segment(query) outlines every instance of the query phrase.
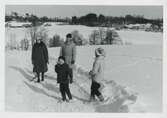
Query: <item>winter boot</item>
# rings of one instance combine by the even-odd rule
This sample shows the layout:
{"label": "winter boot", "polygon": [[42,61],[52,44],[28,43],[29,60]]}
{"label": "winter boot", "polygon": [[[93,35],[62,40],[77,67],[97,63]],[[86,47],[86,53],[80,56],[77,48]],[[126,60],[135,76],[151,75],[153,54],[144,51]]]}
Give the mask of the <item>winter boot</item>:
{"label": "winter boot", "polygon": [[36,82],[39,83],[40,83],[40,78],[38,78]]}
{"label": "winter boot", "polygon": [[44,78],[42,78],[41,81],[44,81]]}
{"label": "winter boot", "polygon": [[40,80],[38,78],[37,83],[40,83]]}
{"label": "winter boot", "polygon": [[41,76],[43,77],[41,77],[41,81],[44,81],[44,74],[43,72]]}
{"label": "winter boot", "polygon": [[35,82],[40,83],[40,73],[37,73],[37,81]]}
{"label": "winter boot", "polygon": [[101,102],[104,101],[104,97],[101,95],[98,96],[98,97]]}
{"label": "winter boot", "polygon": [[90,101],[91,102],[95,102],[96,100],[94,96],[90,96],[89,102]]}

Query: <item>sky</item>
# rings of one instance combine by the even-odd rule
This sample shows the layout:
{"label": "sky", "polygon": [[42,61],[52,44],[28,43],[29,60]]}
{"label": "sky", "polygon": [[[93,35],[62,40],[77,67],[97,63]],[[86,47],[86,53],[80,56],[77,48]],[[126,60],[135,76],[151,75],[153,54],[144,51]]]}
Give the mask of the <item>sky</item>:
{"label": "sky", "polygon": [[108,16],[124,16],[128,14],[133,15],[144,15],[145,18],[152,18],[154,19],[159,18],[163,18],[163,7],[161,6],[99,6],[85,5],[87,6],[82,5],[78,6],[80,5],[6,5],[5,10],[6,14],[10,14],[12,11],[20,14],[24,14],[27,13],[36,15],[39,17],[45,16],[50,17],[68,17],[75,16],[79,17],[85,15],[89,13],[96,13],[97,15],[102,14]]}

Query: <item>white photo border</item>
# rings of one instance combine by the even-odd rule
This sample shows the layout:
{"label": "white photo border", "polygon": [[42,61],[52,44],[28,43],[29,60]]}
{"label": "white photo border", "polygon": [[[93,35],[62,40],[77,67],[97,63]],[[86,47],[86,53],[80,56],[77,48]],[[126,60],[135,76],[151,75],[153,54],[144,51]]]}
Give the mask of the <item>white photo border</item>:
{"label": "white photo border", "polygon": [[[167,40],[166,42],[167,36],[167,29],[166,31],[167,25],[167,2],[164,0],[35,0],[6,0],[1,0],[0,3],[0,34],[1,38],[0,47],[0,81],[1,79],[0,86],[0,91],[1,95],[0,96],[0,111],[1,109],[0,117],[8,117],[16,118],[21,117],[27,118],[31,117],[34,118],[38,117],[43,118],[68,117],[78,118],[79,117],[89,117],[102,118],[100,117],[107,118],[112,118],[110,117],[118,118],[122,117],[139,118],[143,117],[144,118],[162,118],[167,117],[167,85],[165,85],[167,82],[167,73],[166,75],[167,67]],[[162,49],[163,55],[163,77],[162,81],[163,87],[162,91],[163,93],[163,112],[161,113],[106,113],[56,113],[58,112],[52,113],[43,113],[25,112],[27,113],[19,112],[5,112],[4,108],[5,106],[5,19],[4,21],[5,15],[5,5],[10,5],[8,4],[13,5],[162,5],[163,7],[163,18],[164,24],[163,22],[164,27],[163,36],[163,51]]]}

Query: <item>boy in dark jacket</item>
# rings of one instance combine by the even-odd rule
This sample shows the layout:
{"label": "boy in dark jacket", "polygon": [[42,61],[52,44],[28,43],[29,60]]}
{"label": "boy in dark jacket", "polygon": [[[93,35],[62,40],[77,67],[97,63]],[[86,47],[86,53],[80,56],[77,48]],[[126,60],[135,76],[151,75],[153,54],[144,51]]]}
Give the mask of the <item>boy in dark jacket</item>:
{"label": "boy in dark jacket", "polygon": [[61,55],[58,59],[58,62],[55,66],[55,71],[57,74],[57,83],[61,84],[60,85],[60,91],[62,96],[62,100],[64,101],[68,101],[66,98],[66,93],[67,95],[70,101],[71,99],[72,101],[72,97],[69,87],[69,83],[73,83],[72,82],[73,77],[69,67],[68,64],[65,63],[65,58],[62,56]]}

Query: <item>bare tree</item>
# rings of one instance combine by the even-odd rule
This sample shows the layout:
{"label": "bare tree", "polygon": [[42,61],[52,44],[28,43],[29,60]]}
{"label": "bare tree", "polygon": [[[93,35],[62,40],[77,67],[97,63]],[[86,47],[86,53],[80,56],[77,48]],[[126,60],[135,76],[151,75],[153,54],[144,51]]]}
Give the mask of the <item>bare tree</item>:
{"label": "bare tree", "polygon": [[48,32],[44,27],[39,27],[37,31],[37,37],[41,38],[46,45],[49,46]]}
{"label": "bare tree", "polygon": [[100,44],[104,44],[104,41],[106,36],[106,32],[104,28],[103,27],[99,27],[98,32],[99,30],[99,38],[100,42],[99,40]]}
{"label": "bare tree", "polygon": [[97,45],[102,44],[102,42],[105,37],[104,38],[105,35],[104,34],[105,32],[103,28],[99,28],[98,30],[93,30],[93,31],[90,36],[89,39],[91,45]]}
{"label": "bare tree", "polygon": [[97,30],[93,30],[93,31],[90,36],[89,39],[89,41],[91,45],[95,45],[96,44],[96,40]]}
{"label": "bare tree", "polygon": [[57,47],[62,46],[64,42],[62,38],[61,40],[61,37],[59,35],[55,34],[52,39],[51,37],[49,40],[49,47]]}
{"label": "bare tree", "polygon": [[28,33],[30,34],[31,40],[31,44],[33,47],[33,43],[34,45],[36,38],[37,40],[37,26],[33,26],[35,27],[31,27]]}
{"label": "bare tree", "polygon": [[73,40],[76,45],[82,45],[83,41],[84,40],[82,35],[80,34],[78,30],[75,30],[71,32],[73,36]]}
{"label": "bare tree", "polygon": [[16,40],[16,35],[17,34],[13,33],[8,34],[10,35],[8,44],[7,45],[8,48],[12,50],[14,49],[18,49],[19,47],[19,45]]}
{"label": "bare tree", "polygon": [[37,38],[41,38],[46,45],[48,46],[49,44],[47,31],[44,27],[36,26],[32,26],[34,27],[30,28],[29,32],[31,39],[31,41],[32,47],[35,42]]}
{"label": "bare tree", "polygon": [[23,38],[25,39],[21,40],[20,45],[21,43],[21,49],[24,50],[28,50],[29,46],[29,42],[27,38]]}

